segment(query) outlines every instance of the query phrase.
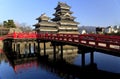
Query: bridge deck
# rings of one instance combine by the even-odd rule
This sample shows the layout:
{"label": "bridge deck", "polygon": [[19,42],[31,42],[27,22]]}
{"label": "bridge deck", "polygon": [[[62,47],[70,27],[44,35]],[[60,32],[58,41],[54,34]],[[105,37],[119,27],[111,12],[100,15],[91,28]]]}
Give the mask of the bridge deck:
{"label": "bridge deck", "polygon": [[2,37],[1,39],[4,40],[11,39],[15,40],[30,39],[35,39],[42,40],[53,41],[58,42],[62,43],[61,42],[65,44],[74,45],[78,45],[76,46],[82,45],[88,47],[94,48],[96,49],[100,49],[104,50],[111,51],[118,53],[120,53],[120,36],[113,36],[105,35],[89,34],[82,34],[84,35],[78,34],[47,34],[31,33],[11,33],[13,34],[9,34],[7,35]]}

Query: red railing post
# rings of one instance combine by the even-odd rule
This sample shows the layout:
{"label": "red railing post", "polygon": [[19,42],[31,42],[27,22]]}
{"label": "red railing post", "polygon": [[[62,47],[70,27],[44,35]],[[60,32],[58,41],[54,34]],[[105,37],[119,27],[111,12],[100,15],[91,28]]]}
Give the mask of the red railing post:
{"label": "red railing post", "polygon": [[17,35],[15,31],[13,34],[13,38],[17,38]]}

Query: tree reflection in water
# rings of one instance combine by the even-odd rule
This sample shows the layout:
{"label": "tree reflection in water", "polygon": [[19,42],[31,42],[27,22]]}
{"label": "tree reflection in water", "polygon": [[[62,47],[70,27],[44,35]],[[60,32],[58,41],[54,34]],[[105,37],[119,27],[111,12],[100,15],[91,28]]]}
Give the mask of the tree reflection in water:
{"label": "tree reflection in water", "polygon": [[[118,74],[105,71],[100,70],[97,68],[97,64],[94,63],[92,64],[87,65],[83,67],[74,65],[69,63],[64,60],[51,61],[51,60],[46,59],[43,57],[40,58],[36,60],[36,59],[31,60],[30,58],[30,60],[28,59],[21,62],[17,62],[16,64],[12,63],[14,64],[12,65],[15,71],[15,72],[19,72],[21,70],[29,69],[31,67],[39,67],[39,66],[43,69],[44,69],[49,72],[53,73],[58,76],[65,79],[80,79],[78,78],[83,79],[120,79],[120,75]],[[17,61],[19,60],[14,60],[14,62]]]}

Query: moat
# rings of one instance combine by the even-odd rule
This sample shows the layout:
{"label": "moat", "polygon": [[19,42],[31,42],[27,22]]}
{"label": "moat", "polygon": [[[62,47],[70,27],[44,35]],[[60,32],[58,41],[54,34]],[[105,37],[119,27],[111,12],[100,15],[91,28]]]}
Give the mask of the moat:
{"label": "moat", "polygon": [[[11,62],[11,60],[6,57],[5,53],[0,52],[0,79],[29,79],[27,78],[34,79],[87,79],[95,78],[99,79],[99,76],[97,77],[95,77],[95,75],[89,73],[90,72],[86,73],[82,74],[81,71],[83,69],[84,71],[84,68],[78,68],[81,66],[81,54],[73,55],[68,57],[65,61],[67,60],[67,62],[73,64],[70,66],[64,63],[64,61],[53,62],[55,63],[53,64],[52,65],[53,61],[48,63],[48,60],[44,60],[40,58],[38,59],[34,58],[34,57],[30,59],[28,58],[25,59],[20,61],[15,65]],[[89,69],[89,67],[85,69],[89,71],[91,69],[92,69],[93,72],[98,72],[97,70],[100,70],[104,73],[102,74],[97,74],[97,75],[101,75],[101,78],[104,79],[108,78],[111,79],[119,79],[120,77],[120,57],[109,55],[97,52],[94,52],[94,64],[96,65]],[[84,64],[88,65],[90,64],[90,60],[89,53],[87,53],[85,54],[86,58],[85,61],[87,62]],[[86,75],[90,76],[88,74],[92,75],[89,77],[84,76]],[[77,72],[73,73],[73,72],[77,69]],[[67,68],[67,66],[71,68],[73,69],[71,69]],[[79,76],[77,75],[78,73],[79,75]],[[66,71],[68,70],[69,72]],[[79,70],[79,74],[78,72]],[[114,77],[115,76],[117,77]]]}

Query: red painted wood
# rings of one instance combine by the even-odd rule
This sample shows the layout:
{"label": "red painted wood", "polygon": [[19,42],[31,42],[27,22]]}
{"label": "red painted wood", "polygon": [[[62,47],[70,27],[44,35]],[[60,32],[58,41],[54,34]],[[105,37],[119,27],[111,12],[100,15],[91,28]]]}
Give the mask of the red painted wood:
{"label": "red painted wood", "polygon": [[[76,44],[81,44],[86,46],[90,46],[102,48],[112,50],[119,51],[120,53],[120,36],[112,36],[106,35],[90,34],[50,34],[46,33],[46,34],[39,33],[33,32],[35,33],[31,32],[29,33],[14,33],[6,35],[0,38],[1,40],[8,39],[39,39],[48,40],[52,40],[50,41],[54,40],[60,42],[58,41],[62,42]],[[118,47],[118,49],[109,47],[113,45],[117,47]],[[89,44],[89,42],[93,42],[96,44]],[[105,45],[107,46],[102,46],[102,44]]]}

